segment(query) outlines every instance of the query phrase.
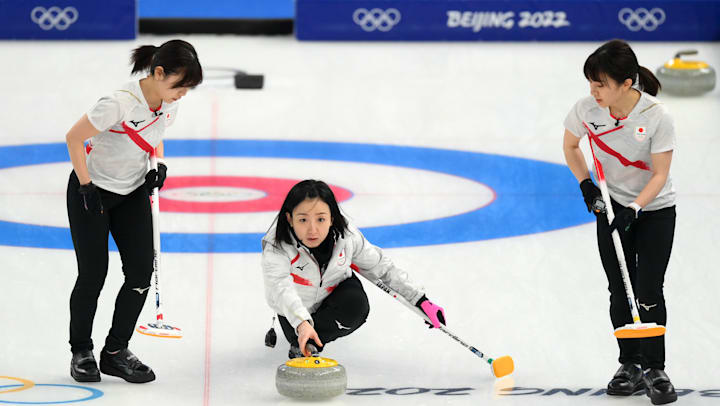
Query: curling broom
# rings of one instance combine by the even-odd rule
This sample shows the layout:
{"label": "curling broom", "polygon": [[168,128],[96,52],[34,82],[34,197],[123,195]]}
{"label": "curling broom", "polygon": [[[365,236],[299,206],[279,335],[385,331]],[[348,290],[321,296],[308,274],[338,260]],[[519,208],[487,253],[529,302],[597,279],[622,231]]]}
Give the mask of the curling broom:
{"label": "curling broom", "polygon": [[[156,312],[156,321],[138,326],[135,330],[142,334],[155,337],[170,338],[181,338],[183,334],[181,329],[165,323],[162,307],[159,278],[160,266],[160,234],[158,222],[159,214],[159,193],[158,188],[154,188],[150,197],[151,203],[152,218],[153,238],[153,261],[154,279]],[[154,150],[150,157],[150,163],[151,169],[157,170],[157,158]]]}
{"label": "curling broom", "polygon": [[[665,334],[666,328],[655,323],[642,323],[639,314],[636,304],[636,300],[632,288],[622,245],[618,230],[617,229],[612,231],[613,244],[615,249],[624,286],[633,321],[632,323],[616,328],[613,334],[618,338],[643,338],[661,336]],[[608,223],[612,224],[614,218],[614,214],[608,189],[602,166],[595,154],[592,144],[592,137],[589,137],[590,145],[599,185],[606,210]]]}

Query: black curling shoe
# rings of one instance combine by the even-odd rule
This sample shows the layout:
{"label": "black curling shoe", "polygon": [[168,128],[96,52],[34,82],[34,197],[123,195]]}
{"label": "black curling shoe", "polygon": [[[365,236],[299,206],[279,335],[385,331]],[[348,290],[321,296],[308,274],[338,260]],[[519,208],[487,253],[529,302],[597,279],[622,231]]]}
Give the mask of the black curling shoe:
{"label": "black curling shoe", "polygon": [[90,350],[85,350],[73,354],[71,362],[71,367],[70,372],[72,377],[78,382],[100,382],[101,378],[98,369],[97,364],[92,351]]}
{"label": "black curling shoe", "polygon": [[667,374],[662,369],[651,369],[644,374],[644,378],[647,396],[651,399],[651,403],[655,405],[665,404],[675,402],[677,399],[677,394]]}
{"label": "black curling shoe", "polygon": [[100,362],[100,371],[105,374],[119,377],[131,383],[145,383],[155,380],[155,375],[151,368],[142,363],[129,349],[125,348],[114,354],[110,354],[105,350],[101,351]]}
{"label": "black curling shoe", "polygon": [[642,369],[631,363],[626,363],[619,368],[615,374],[612,380],[608,383],[606,392],[608,395],[625,396],[629,396],[645,388],[645,383],[643,379],[643,373]]}

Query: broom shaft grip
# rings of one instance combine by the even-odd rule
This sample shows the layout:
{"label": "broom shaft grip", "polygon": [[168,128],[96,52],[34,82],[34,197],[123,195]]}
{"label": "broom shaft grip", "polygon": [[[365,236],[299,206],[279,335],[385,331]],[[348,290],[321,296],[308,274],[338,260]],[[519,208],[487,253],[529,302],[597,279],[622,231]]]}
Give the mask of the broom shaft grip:
{"label": "broom shaft grip", "polygon": [[[413,305],[401,295],[385,284],[385,283],[378,279],[378,280],[372,282],[379,288],[404,305],[409,309],[425,320],[426,322],[431,323],[430,319],[424,312]],[[469,350],[478,357],[484,360],[485,355],[474,347],[468,344],[448,329],[445,325],[440,325],[439,329],[444,333],[449,336],[455,341]]]}

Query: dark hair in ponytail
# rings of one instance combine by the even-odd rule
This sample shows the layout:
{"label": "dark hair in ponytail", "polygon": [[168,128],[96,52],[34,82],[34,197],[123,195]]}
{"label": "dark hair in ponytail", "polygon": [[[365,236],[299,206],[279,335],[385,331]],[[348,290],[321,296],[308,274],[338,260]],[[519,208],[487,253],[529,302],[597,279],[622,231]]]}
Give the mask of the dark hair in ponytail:
{"label": "dark hair in ponytail", "polygon": [[161,66],[166,75],[175,74],[182,74],[181,79],[173,85],[173,88],[184,87],[194,87],[200,84],[203,80],[202,68],[198,59],[197,53],[191,44],[182,40],[172,40],[166,42],[159,47],[151,45],[144,45],[134,49],[131,56],[131,63],[133,66],[132,73],[145,72],[153,73],[156,67]]}
{"label": "dark hair in ponytail", "polygon": [[643,91],[654,96],[656,95],[661,88],[661,84],[657,78],[650,70],[643,66],[639,66],[639,71],[638,71],[640,87],[641,87]]}
{"label": "dark hair in ponytail", "polygon": [[641,90],[651,95],[656,96],[661,87],[660,83],[651,71],[644,67],[639,65],[635,54],[628,44],[624,41],[615,39],[607,42],[601,46],[589,56],[585,62],[583,69],[585,77],[589,80],[600,82],[606,82],[608,77],[621,84],[627,79],[631,79],[633,86],[637,79]]}

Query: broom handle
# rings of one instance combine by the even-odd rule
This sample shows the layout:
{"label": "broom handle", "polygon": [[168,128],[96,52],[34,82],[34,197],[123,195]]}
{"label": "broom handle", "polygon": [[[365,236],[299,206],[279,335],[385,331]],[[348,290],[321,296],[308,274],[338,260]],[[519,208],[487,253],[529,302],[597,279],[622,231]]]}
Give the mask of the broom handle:
{"label": "broom handle", "polygon": [[[152,193],[150,197],[151,205],[153,236],[153,260],[154,282],[155,291],[156,313],[156,319],[159,325],[164,325],[159,278],[161,257],[160,242],[160,234],[158,221],[159,219],[159,191],[157,187],[152,189]],[[157,163],[156,150],[153,151],[150,156],[150,168],[157,171]]]}
{"label": "broom handle", "polygon": [[[619,265],[625,290],[634,324],[641,324],[639,313],[636,305],[636,301],[630,280],[629,274],[627,268],[627,264],[618,230],[616,229],[612,231],[612,239]],[[595,155],[591,138],[589,138],[590,146],[601,192],[606,208],[608,222],[610,225],[615,218],[610,197],[602,166]]]}
{"label": "broom handle", "polygon": [[[415,306],[410,303],[401,295],[385,284],[385,283],[378,279],[379,280],[370,280],[374,285],[397,300],[429,323],[431,322],[426,314]],[[451,337],[452,339],[472,352],[477,356],[492,365],[492,359],[487,359],[483,353],[465,342],[460,338],[449,330],[444,325],[440,325],[439,329],[444,333]]]}

